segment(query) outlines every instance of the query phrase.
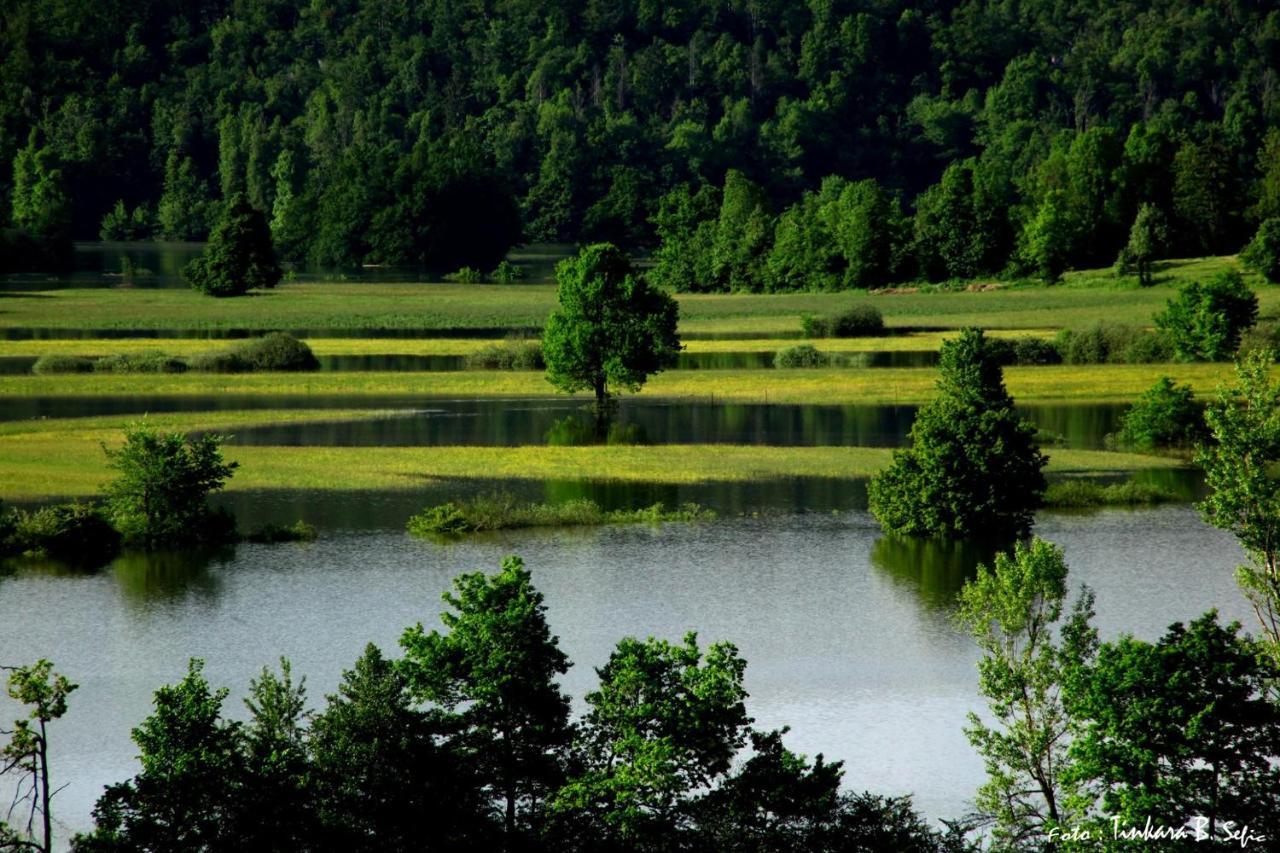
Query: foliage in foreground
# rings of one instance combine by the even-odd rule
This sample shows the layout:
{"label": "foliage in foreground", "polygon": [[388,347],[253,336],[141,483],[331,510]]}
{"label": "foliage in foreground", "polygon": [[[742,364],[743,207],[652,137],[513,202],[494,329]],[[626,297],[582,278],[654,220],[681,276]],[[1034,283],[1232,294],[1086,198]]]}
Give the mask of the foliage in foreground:
{"label": "foliage in foreground", "polygon": [[1093,594],[1085,589],[1061,625],[1067,594],[1067,569],[1061,549],[1037,538],[1028,545],[1017,543],[1013,555],[998,554],[990,567],[980,566],[976,578],[962,589],[956,619],[973,636],[984,655],[979,664],[979,692],[987,699],[992,718],[988,721],[971,712],[966,734],[984,762],[989,780],[978,791],[976,802],[979,812],[994,821],[992,836],[1001,849],[1031,849],[1054,829],[1071,825],[1077,816],[1068,797],[1073,790],[1065,774],[1068,734],[1071,723],[1062,694],[1062,685],[1071,672],[1089,661],[1097,648],[1097,634],[1090,624],[1093,613]]}
{"label": "foliage in foreground", "polygon": [[715,513],[692,503],[669,509],[660,502],[646,508],[627,510],[604,510],[594,500],[576,499],[555,503],[523,503],[510,494],[498,493],[429,507],[410,518],[407,525],[410,533],[417,536],[454,535],[494,530],[539,527],[599,526],[603,525],[701,521],[714,519]]}
{"label": "foliage in foreground", "polygon": [[[1280,671],[1254,640],[1240,634],[1238,624],[1222,626],[1213,610],[1186,626],[1176,622],[1156,644],[1126,636],[1101,644],[1092,625],[1093,595],[1085,588],[1068,615],[1065,611],[1067,569],[1060,549],[1037,539],[983,567],[961,592],[958,621],[973,634],[984,654],[979,663],[979,686],[989,705],[986,718],[971,715],[967,733],[986,764],[988,779],[977,794],[978,817],[991,823],[993,850],[1142,849],[1147,842],[1115,834],[1147,827],[1197,827],[1215,842],[1233,841],[1226,832],[1252,832],[1268,838],[1280,811],[1280,710],[1271,687]],[[1193,836],[1172,849],[1191,849],[1198,845]]]}
{"label": "foliage in foreground", "polygon": [[869,508],[886,531],[904,534],[1006,537],[1028,532],[1046,486],[1042,470],[1048,459],[1034,445],[1035,428],[1014,412],[1012,400],[1005,387],[996,353],[980,330],[968,329],[942,345],[938,396],[918,411],[910,433],[911,446],[895,451],[891,466],[871,479],[868,488]]}
{"label": "foliage in foreground", "polygon": [[1203,469],[1210,496],[1199,505],[1202,516],[1209,523],[1235,535],[1248,556],[1248,562],[1236,568],[1237,581],[1253,607],[1272,655],[1280,662],[1280,482],[1275,473],[1280,460],[1280,382],[1270,379],[1272,354],[1262,349],[1250,353],[1237,364],[1237,384],[1223,388],[1219,396],[1208,404],[1204,416],[1210,439],[1199,446],[1195,462]]}
{"label": "foliage in foreground", "polygon": [[[679,642],[623,638],[598,673],[598,687],[585,696],[586,712],[575,724],[557,679],[570,667],[547,623],[544,602],[518,558],[509,558],[497,574],[463,574],[444,597],[443,631],[414,626],[402,635],[403,660],[390,660],[371,644],[316,715],[306,713],[305,685],[293,680],[288,664],[251,682],[244,724],[222,716],[227,692],[210,687],[197,660],[179,683],[156,691],[153,714],[132,732],[141,763],[134,778],[108,788],[95,809],[95,829],[72,844],[79,853],[133,850],[240,849],[271,851],[443,851],[494,850],[655,853],[680,849],[757,853],[762,850],[861,853],[890,849],[910,853],[961,849],[928,828],[907,799],[841,792],[842,765],[801,757],[784,748],[782,731],[755,731],[746,712],[745,662],[729,642],[701,647],[692,633]],[[732,761],[750,743],[741,763]]]}

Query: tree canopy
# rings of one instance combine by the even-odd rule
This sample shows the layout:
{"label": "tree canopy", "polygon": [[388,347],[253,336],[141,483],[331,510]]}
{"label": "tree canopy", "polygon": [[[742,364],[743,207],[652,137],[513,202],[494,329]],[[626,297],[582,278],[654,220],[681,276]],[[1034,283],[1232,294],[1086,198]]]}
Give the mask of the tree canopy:
{"label": "tree canopy", "polygon": [[941,351],[937,397],[918,411],[910,433],[911,446],[897,450],[889,467],[871,479],[868,489],[870,510],[888,532],[904,534],[1007,538],[1028,532],[1046,486],[1042,469],[1048,460],[1035,445],[1035,428],[1017,415],[1004,384],[998,353],[979,329],[965,329],[958,337],[944,341]]}
{"label": "tree canopy", "polygon": [[633,267],[627,255],[612,244],[604,243],[586,247],[575,257],[561,262],[557,270],[559,306],[547,321],[542,340],[548,380],[560,390],[570,393],[584,389],[593,391],[599,409],[619,390],[637,390],[649,376],[671,363],[681,346],[677,334],[678,307],[673,297],[651,286]]}

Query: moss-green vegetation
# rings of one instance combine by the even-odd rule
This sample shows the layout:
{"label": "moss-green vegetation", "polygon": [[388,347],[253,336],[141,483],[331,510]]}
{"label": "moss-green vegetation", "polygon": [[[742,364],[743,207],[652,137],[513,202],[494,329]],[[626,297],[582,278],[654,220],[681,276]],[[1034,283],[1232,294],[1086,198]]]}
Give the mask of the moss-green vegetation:
{"label": "moss-green vegetation", "polygon": [[[443,329],[540,328],[555,306],[555,289],[548,285],[500,285],[396,283],[294,282],[243,299],[214,301],[187,290],[71,289],[4,294],[0,328],[35,327],[133,329]],[[869,302],[882,312],[887,326],[950,330],[973,325],[994,329],[1083,328],[1102,321],[1148,325],[1182,283],[1208,280],[1214,273],[1240,266],[1231,256],[1157,262],[1154,287],[1140,288],[1135,278],[1117,276],[1112,268],[1067,273],[1063,283],[1052,288],[1032,283],[996,286],[976,281],[970,289],[941,290],[931,286],[901,288],[869,296],[843,293],[749,294],[679,294],[681,335],[723,334],[795,337],[803,315],[836,315],[856,302]],[[1262,316],[1274,316],[1280,306],[1280,291],[1263,287],[1259,293]],[[1248,284],[1262,284],[1260,275],[1246,274]]]}
{"label": "moss-green vegetation", "polygon": [[288,542],[307,542],[314,541],[318,536],[318,531],[314,526],[300,520],[292,525],[286,525],[266,524],[243,536],[243,541],[254,543],[273,544]]}
{"label": "moss-green vegetation", "polygon": [[1154,484],[1129,481],[1118,483],[1104,484],[1077,478],[1066,478],[1050,483],[1042,501],[1047,508],[1085,508],[1092,507],[1152,505],[1177,501],[1179,497],[1171,491]]}
{"label": "moss-green vegetation", "polygon": [[449,502],[426,508],[408,521],[407,528],[415,536],[449,536],[497,530],[537,527],[572,527],[623,524],[708,521],[715,518],[715,513],[694,503],[668,508],[660,502],[646,508],[627,510],[604,510],[596,502],[589,499],[575,499],[557,503],[527,503],[518,501],[509,494],[497,493],[456,502]]}

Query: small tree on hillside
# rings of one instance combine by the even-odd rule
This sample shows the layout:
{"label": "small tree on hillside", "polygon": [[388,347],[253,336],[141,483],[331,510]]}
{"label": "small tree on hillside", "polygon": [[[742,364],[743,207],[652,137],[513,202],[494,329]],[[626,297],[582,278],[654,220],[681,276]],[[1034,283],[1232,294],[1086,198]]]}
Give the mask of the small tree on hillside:
{"label": "small tree on hillside", "polygon": [[1167,222],[1159,208],[1150,204],[1142,204],[1130,230],[1128,242],[1122,251],[1122,263],[1126,266],[1131,266],[1136,270],[1141,286],[1153,285],[1152,267],[1153,261],[1166,251],[1168,236]]}
{"label": "small tree on hillside", "polygon": [[1062,190],[1051,190],[1046,195],[1035,215],[1026,225],[1022,233],[1021,252],[1027,264],[1048,284],[1059,281],[1068,264],[1069,255],[1076,231],[1076,227],[1066,195]]}
{"label": "small tree on hillside", "polygon": [[1220,274],[1206,284],[1192,282],[1184,286],[1175,297],[1169,300],[1166,310],[1155,317],[1156,326],[1168,334],[1178,356],[1185,361],[1226,361],[1236,352],[1243,334],[1255,324],[1258,312],[1258,299],[1237,272],[1229,271]]}
{"label": "small tree on hillside", "polygon": [[242,295],[253,288],[273,288],[283,276],[277,261],[268,224],[264,215],[252,207],[244,193],[237,193],[229,201],[221,219],[213,230],[203,255],[189,263],[182,273],[193,287],[208,295],[221,297]]}
{"label": "small tree on hillside", "polygon": [[1247,267],[1259,273],[1271,284],[1280,283],[1280,218],[1272,217],[1263,221],[1253,239],[1239,257]]}
{"label": "small tree on hillside", "polygon": [[1042,470],[1047,460],[1034,443],[1035,427],[1018,417],[1003,382],[998,353],[978,329],[967,329],[957,338],[943,342],[937,398],[919,410],[911,431],[911,446],[895,452],[891,466],[872,479],[869,488],[870,509],[887,531],[909,535],[1014,536],[1028,532],[1046,486]]}
{"label": "small tree on hillside", "polygon": [[627,255],[611,244],[603,243],[586,247],[576,257],[561,262],[557,270],[559,308],[549,317],[542,340],[549,381],[567,394],[587,388],[594,392],[598,409],[603,409],[616,389],[637,390],[651,374],[672,363],[681,346],[677,334],[678,306],[669,295],[650,286],[646,279],[635,272]]}
{"label": "small tree on hillside", "polygon": [[220,446],[222,436],[208,435],[192,439],[179,432],[162,433],[143,422],[126,427],[124,446],[117,450],[104,449],[119,476],[106,487],[106,507],[113,523],[126,540],[152,546],[225,538],[234,531],[234,522],[212,511],[207,502],[208,495],[221,489],[238,465],[234,462],[223,462]]}

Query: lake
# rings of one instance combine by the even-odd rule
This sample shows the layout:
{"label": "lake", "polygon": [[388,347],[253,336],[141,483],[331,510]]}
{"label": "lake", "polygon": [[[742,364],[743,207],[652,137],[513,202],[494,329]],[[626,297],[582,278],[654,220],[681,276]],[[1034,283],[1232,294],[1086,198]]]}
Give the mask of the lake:
{"label": "lake", "polygon": [[[846,785],[891,794],[914,792],[918,806],[931,818],[960,816],[982,778],[982,767],[961,733],[967,711],[978,709],[974,646],[949,622],[949,599],[968,573],[962,552],[885,539],[866,512],[733,518],[706,524],[606,528],[581,531],[517,531],[445,545],[411,539],[385,520],[381,529],[329,529],[312,545],[244,546],[214,556],[124,556],[100,573],[69,573],[29,566],[0,578],[0,612],[6,662],[48,657],[81,686],[52,735],[55,784],[70,783],[55,801],[57,818],[67,830],[85,829],[102,785],[127,778],[136,770],[128,731],[149,713],[151,691],[182,676],[188,656],[204,657],[211,683],[231,687],[230,715],[244,717],[240,700],[252,675],[284,654],[306,675],[313,705],[332,689],[369,640],[394,653],[399,632],[416,621],[436,626],[440,594],[459,571],[496,567],[504,554],[522,554],[547,599],[551,624],[575,664],[563,683],[578,703],[615,642],[624,635],[671,637],[696,629],[704,642],[732,639],[747,659],[748,710],[762,728],[791,725],[790,748],[846,762]],[[1042,515],[1036,532],[1066,548],[1072,586],[1087,582],[1098,593],[1098,624],[1107,638],[1125,631],[1154,640],[1171,621],[1192,619],[1211,606],[1251,627],[1251,616],[1231,577],[1241,552],[1230,537],[1201,523],[1192,507],[1182,506],[1151,510]]]}

